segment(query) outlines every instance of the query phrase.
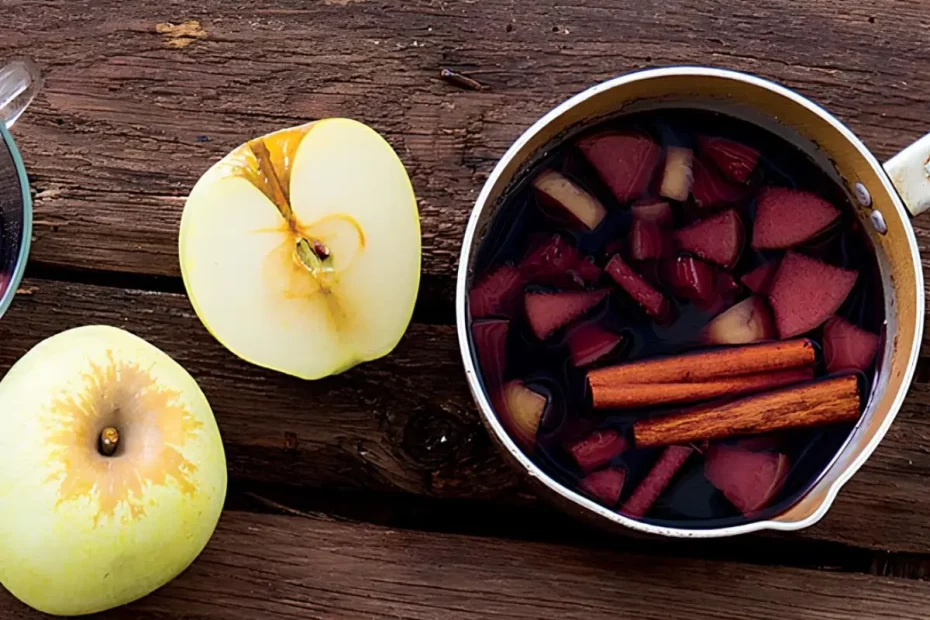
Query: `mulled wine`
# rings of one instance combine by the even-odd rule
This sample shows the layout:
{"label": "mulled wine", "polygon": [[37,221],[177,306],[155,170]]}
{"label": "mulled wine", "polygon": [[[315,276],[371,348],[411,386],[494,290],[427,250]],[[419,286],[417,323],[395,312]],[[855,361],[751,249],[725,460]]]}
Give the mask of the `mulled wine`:
{"label": "mulled wine", "polygon": [[882,285],[875,255],[844,190],[801,149],[767,130],[723,114],[699,110],[667,109],[627,115],[587,130],[549,152],[503,200],[479,248],[468,299],[473,350],[489,400],[514,441],[554,479],[610,509],[651,523],[692,528],[726,526],[777,515],[805,494],[844,445],[866,405],[882,340],[884,318]]}

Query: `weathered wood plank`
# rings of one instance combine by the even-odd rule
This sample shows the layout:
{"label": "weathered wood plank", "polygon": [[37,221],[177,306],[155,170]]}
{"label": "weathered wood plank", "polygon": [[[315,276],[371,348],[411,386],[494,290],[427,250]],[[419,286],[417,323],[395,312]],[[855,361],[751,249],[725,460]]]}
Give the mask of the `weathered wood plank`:
{"label": "weathered wood plank", "polygon": [[[770,76],[818,100],[844,120],[883,158],[891,155],[930,127],[930,79],[923,70],[930,60],[925,28],[930,8],[918,2],[851,0],[840,4],[817,0],[760,6],[755,2],[676,0],[657,4],[643,0],[625,3],[622,10],[608,0],[569,4],[528,0],[486,3],[357,1],[308,3],[284,0],[237,6],[209,0],[184,8],[139,0],[116,2],[14,0],[6,2],[0,32],[0,56],[34,55],[47,70],[46,90],[15,130],[38,193],[34,258],[50,264],[177,275],[176,230],[185,194],[208,164],[245,139],[275,128],[324,116],[347,115],[366,121],[385,134],[408,166],[421,202],[426,274],[451,277],[466,217],[486,173],[515,137],[553,104],[599,80],[639,67],[682,63],[720,65]],[[206,36],[181,48],[173,38],[156,32],[156,24],[199,18]],[[465,71],[489,87],[484,92],[464,91],[438,79],[444,65]],[[917,220],[922,247],[930,249],[930,224]]]}
{"label": "weathered wood plank", "polygon": [[[298,518],[226,512],[211,543],[189,570],[163,589],[126,608],[103,614],[99,618],[198,618],[249,619],[259,617],[292,618],[401,618],[415,620],[483,618],[520,619],[602,619],[625,617],[645,620],[734,618],[832,620],[887,618],[923,620],[930,609],[930,582],[863,575],[700,560],[631,555],[616,548],[591,549],[332,523]],[[39,618],[5,593],[0,594],[0,612],[5,618]]]}
{"label": "weathered wood plank", "polygon": [[183,295],[68,284],[43,280],[27,280],[10,311],[0,321],[0,374],[38,341],[63,329],[91,323],[104,323],[124,327],[164,349],[196,376],[219,418],[233,476],[315,485],[360,486],[374,490],[431,493],[439,496],[492,497],[508,490],[519,480],[498,458],[478,420],[463,378],[452,327],[414,324],[392,356],[318,382],[306,382],[252,366],[231,355],[208,334]]}
{"label": "weathered wood plank", "polygon": [[[387,358],[320,382],[304,382],[255,368],[231,356],[205,332],[183,295],[80,285],[34,279],[26,281],[23,293],[0,323],[0,373],[36,342],[65,328],[94,322],[122,326],[158,345],[188,368],[201,384],[215,410],[227,448],[231,475],[242,479],[303,485],[309,488],[347,487],[430,497],[511,500],[523,489],[522,478],[503,463],[480,423],[465,386],[453,327],[414,324],[397,350]],[[930,403],[930,385],[916,384],[889,435],[872,459],[844,490],[824,522],[798,536],[880,549],[930,554],[930,496],[925,492],[930,480],[930,424],[925,413]]]}

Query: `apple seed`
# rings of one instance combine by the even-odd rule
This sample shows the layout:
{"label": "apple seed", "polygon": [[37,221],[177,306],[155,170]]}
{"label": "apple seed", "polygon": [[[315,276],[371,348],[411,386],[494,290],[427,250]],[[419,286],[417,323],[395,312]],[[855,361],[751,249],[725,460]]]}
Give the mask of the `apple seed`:
{"label": "apple seed", "polygon": [[322,260],[327,259],[330,255],[329,249],[321,242],[317,240],[311,241],[311,248],[314,253]]}
{"label": "apple seed", "polygon": [[[310,272],[315,275],[321,274],[324,267],[323,262],[325,258],[320,256],[315,250],[313,245],[306,239],[302,237],[297,240],[295,250],[295,254],[299,262]],[[328,257],[328,251],[325,256]]]}

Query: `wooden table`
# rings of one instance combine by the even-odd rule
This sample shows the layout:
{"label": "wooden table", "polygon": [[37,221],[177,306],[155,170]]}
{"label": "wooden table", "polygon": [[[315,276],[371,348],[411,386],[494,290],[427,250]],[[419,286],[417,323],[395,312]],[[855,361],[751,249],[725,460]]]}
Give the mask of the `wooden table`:
{"label": "wooden table", "polygon": [[[453,280],[463,227],[477,193],[496,159],[529,124],[559,101],[596,82],[632,69],[678,63],[713,64],[769,76],[821,102],[849,125],[879,157],[888,157],[930,128],[930,4],[904,0],[703,1],[407,0],[302,0],[161,2],[149,0],[4,0],[0,6],[0,58],[32,55],[46,70],[46,88],[14,130],[36,192],[34,245],[26,278],[10,312],[0,322],[0,373],[38,341],[65,328],[95,322],[125,327],[164,349],[192,372],[213,404],[226,445],[231,483],[226,511],[208,548],[189,570],[163,590],[105,618],[689,618],[930,618],[930,499],[930,365],[923,363],[903,410],[876,454],[844,490],[824,522],[803,532],[700,543],[607,536],[577,524],[535,498],[493,448],[466,391],[453,327]],[[320,382],[302,382],[239,362],[206,333],[183,292],[175,246],[184,196],[208,165],[240,142],[274,129],[333,115],[356,117],[381,131],[405,161],[419,198],[424,248],[422,289],[409,333],[390,357]],[[444,66],[468,74],[486,87],[468,91],[439,78]],[[36,618],[9,595],[1,594],[0,617]],[[930,251],[930,218],[914,222],[923,250]]]}

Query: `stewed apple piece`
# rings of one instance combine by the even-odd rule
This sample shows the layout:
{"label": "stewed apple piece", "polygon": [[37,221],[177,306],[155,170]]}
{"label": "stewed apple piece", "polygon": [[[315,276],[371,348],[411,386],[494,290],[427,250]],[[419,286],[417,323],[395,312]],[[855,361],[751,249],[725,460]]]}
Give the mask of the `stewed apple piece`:
{"label": "stewed apple piece", "polygon": [[689,446],[667,446],[654,465],[620,509],[621,514],[637,518],[645,516],[656,500],[665,490],[694,450]]}
{"label": "stewed apple piece", "polygon": [[506,366],[507,341],[510,328],[510,321],[501,319],[477,320],[472,327],[473,341],[479,368],[486,386],[491,391],[500,386],[503,382]]}
{"label": "stewed apple piece", "polygon": [[769,187],[762,191],[757,200],[756,218],[753,224],[752,247],[759,249],[781,249],[788,248],[811,239],[831,226],[838,220],[841,214],[831,203],[810,192],[779,187]]}
{"label": "stewed apple piece", "polygon": [[762,297],[752,296],[733,306],[714,318],[705,328],[702,335],[702,339],[706,344],[725,345],[746,344],[766,340],[774,339],[777,335],[771,313]]}
{"label": "stewed apple piece", "polygon": [[519,270],[509,265],[502,265],[479,280],[474,286],[469,296],[469,307],[473,318],[479,318],[493,316],[506,317],[511,318],[519,309],[522,301],[524,280]]}
{"label": "stewed apple piece", "polygon": [[692,195],[697,206],[704,209],[709,209],[725,205],[735,205],[745,200],[748,194],[746,187],[734,184],[724,178],[714,169],[699,158],[695,158],[693,162],[693,172]]}
{"label": "stewed apple piece", "polygon": [[654,223],[661,227],[666,227],[672,225],[674,216],[670,204],[667,202],[646,201],[634,204],[631,208],[631,212],[635,220],[645,221]]}
{"label": "stewed apple piece", "polygon": [[542,236],[536,241],[518,266],[520,273],[527,283],[537,284],[568,288],[581,288],[595,284],[601,275],[601,269],[590,259],[584,256],[564,237],[558,234],[550,236]]}
{"label": "stewed apple piece", "polygon": [[656,319],[662,319],[666,317],[669,311],[669,304],[662,294],[646,281],[628,265],[624,262],[619,255],[614,255],[610,260],[605,268],[607,273],[624,291],[640,305],[647,314]]}
{"label": "stewed apple piece", "polygon": [[747,288],[756,293],[761,294],[767,294],[773,278],[779,267],[779,261],[776,260],[763,264],[742,276],[741,281]]}
{"label": "stewed apple piece", "polygon": [[648,189],[662,157],[662,148],[649,136],[636,132],[622,132],[608,131],[589,135],[582,138],[577,143],[578,147],[619,202],[626,203],[643,195]]}
{"label": "stewed apple piece", "polygon": [[501,409],[498,413],[502,423],[507,429],[511,436],[524,450],[531,451],[535,444],[536,435],[542,418],[548,403],[548,398],[539,392],[532,389],[519,380],[513,380],[504,385],[499,403]]}
{"label": "stewed apple piece", "polygon": [[625,437],[616,431],[611,429],[595,430],[595,431],[585,438],[568,446],[568,450],[583,472],[590,472],[602,467],[618,456],[630,447],[629,443]]}
{"label": "stewed apple piece", "polygon": [[659,192],[663,197],[678,201],[685,201],[690,194],[693,180],[692,164],[693,160],[693,151],[687,148],[672,146],[667,149],[665,165]]}
{"label": "stewed apple piece", "polygon": [[635,219],[630,230],[630,255],[633,260],[641,261],[661,258],[665,252],[668,245],[662,231],[656,223],[644,220]]}
{"label": "stewed apple piece", "polygon": [[792,251],[787,251],[770,286],[769,299],[780,338],[790,338],[804,333],[818,327],[840,308],[857,281],[858,273],[825,263]]}
{"label": "stewed apple piece", "polygon": [[682,297],[703,306],[709,305],[718,295],[718,277],[711,265],[692,256],[680,255],[665,263],[666,278],[677,296]]}
{"label": "stewed apple piece", "polygon": [[735,264],[742,250],[744,238],[742,221],[736,211],[731,209],[692,224],[675,232],[674,237],[677,246],[683,251],[693,253],[701,258],[719,265],[725,268],[730,268]]}
{"label": "stewed apple piece", "polygon": [[825,323],[823,330],[823,341],[824,359],[829,372],[839,372],[848,370],[865,371],[872,363],[878,350],[880,339],[878,335],[867,331],[838,316],[834,316]]}
{"label": "stewed apple piece", "polygon": [[737,183],[745,183],[757,166],[760,156],[759,151],[735,141],[719,137],[700,136],[697,141],[701,155],[711,161],[723,174],[726,178]]}
{"label": "stewed apple piece", "polygon": [[589,230],[597,227],[606,215],[606,210],[597,199],[559,172],[550,169],[542,172],[533,180],[532,184],[536,191],[539,199],[546,208],[559,214],[567,216],[580,223]]}
{"label": "stewed apple piece", "polygon": [[607,329],[595,323],[585,323],[570,329],[566,335],[566,342],[573,365],[579,368],[593,363],[613,351],[623,340],[623,336]]}
{"label": "stewed apple piece", "polygon": [[618,502],[621,495],[626,477],[626,470],[619,468],[610,468],[588,474],[579,484],[579,489],[596,499],[607,507],[612,507]]}
{"label": "stewed apple piece", "polygon": [[548,338],[553,332],[585,314],[599,304],[609,293],[605,290],[550,293],[535,292],[526,294],[524,302],[527,319],[536,337],[541,340]]}
{"label": "stewed apple piece", "polygon": [[721,444],[712,446],[707,454],[704,470],[705,476],[739,510],[746,515],[750,515],[766,507],[782,490],[790,470],[790,463],[786,455],[772,452],[756,452],[740,447]]}

